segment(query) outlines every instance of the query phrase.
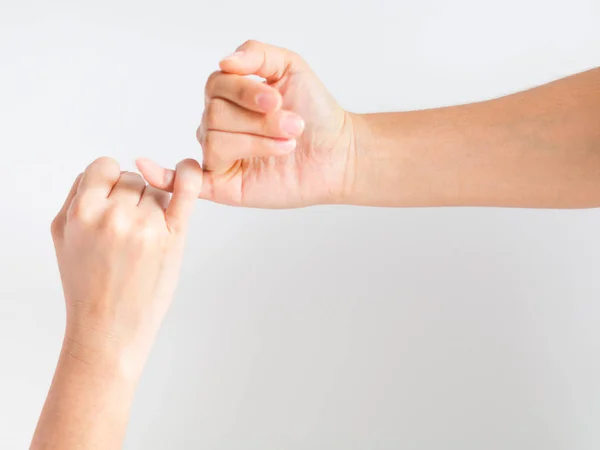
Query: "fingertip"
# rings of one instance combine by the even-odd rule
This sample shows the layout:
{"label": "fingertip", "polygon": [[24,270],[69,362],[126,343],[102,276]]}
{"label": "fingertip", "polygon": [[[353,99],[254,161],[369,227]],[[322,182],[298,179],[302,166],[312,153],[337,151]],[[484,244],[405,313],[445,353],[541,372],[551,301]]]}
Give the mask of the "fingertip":
{"label": "fingertip", "polygon": [[219,68],[224,72],[234,73],[238,73],[243,74],[240,70],[240,65],[243,61],[245,56],[245,51],[237,51],[222,59],[219,63]]}
{"label": "fingertip", "polygon": [[223,72],[229,72],[229,64],[227,60],[226,59],[219,61],[219,69]]}
{"label": "fingertip", "polygon": [[135,164],[137,168],[141,170],[150,168],[154,165],[158,165],[155,162],[147,158],[141,157],[136,159],[135,160]]}
{"label": "fingertip", "polygon": [[146,181],[151,185],[157,188],[165,190],[169,190],[172,188],[173,176],[173,171],[164,168],[154,161],[147,158],[139,158],[135,161],[138,169]]}
{"label": "fingertip", "polygon": [[146,158],[138,158],[134,161],[137,168],[142,175],[150,184],[155,184],[151,182],[156,180],[155,175],[157,171],[156,163]]}
{"label": "fingertip", "polygon": [[243,50],[236,50],[235,52],[223,58],[221,61],[235,61],[240,59],[245,55],[245,51]]}

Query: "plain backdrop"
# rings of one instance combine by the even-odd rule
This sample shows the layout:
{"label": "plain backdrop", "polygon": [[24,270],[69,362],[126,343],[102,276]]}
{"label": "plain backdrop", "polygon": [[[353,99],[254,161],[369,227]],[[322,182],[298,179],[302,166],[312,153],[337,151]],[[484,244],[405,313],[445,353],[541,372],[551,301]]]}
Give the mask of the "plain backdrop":
{"label": "plain backdrop", "polygon": [[[199,201],[194,218],[180,286],[148,364],[134,404],[125,450],[238,449],[592,450],[600,447],[600,211],[548,211],[496,209],[394,209],[319,207],[289,211],[237,209]],[[0,0],[0,449],[26,449],[48,388],[62,340],[64,305],[48,227],[78,172],[99,155],[114,156],[129,170],[137,156],[149,156],[170,167],[182,158],[202,156],[194,135],[202,114],[204,82],[222,57],[250,38],[290,48],[304,56],[343,106],[355,112],[408,110],[470,102],[501,96],[597,66],[600,61],[600,1],[511,0],[497,1],[458,0],[284,1],[46,1]]]}

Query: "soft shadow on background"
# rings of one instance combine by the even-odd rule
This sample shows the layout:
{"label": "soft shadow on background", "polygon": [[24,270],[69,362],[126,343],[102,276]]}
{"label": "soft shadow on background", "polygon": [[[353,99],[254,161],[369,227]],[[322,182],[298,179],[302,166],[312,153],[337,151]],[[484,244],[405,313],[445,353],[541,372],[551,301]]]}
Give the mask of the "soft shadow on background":
{"label": "soft shadow on background", "polygon": [[[125,448],[150,450],[199,448],[222,449],[557,449],[584,450],[600,448],[600,263],[600,212],[479,209],[393,209],[322,207],[293,211],[245,210],[198,202],[177,298],[166,320],[138,391]],[[148,156],[170,166],[184,157],[201,157],[194,135],[203,110],[203,84],[220,59],[249,37],[290,48],[303,55],[344,107],[357,112],[435,107],[496,97],[597,66],[600,53],[600,5],[596,0],[476,2],[413,1],[329,2],[166,2],[107,1],[93,5],[79,2],[7,2],[0,2],[0,187],[4,193],[0,225],[0,448],[26,448],[53,373],[64,324],[63,300],[48,227],[75,176],[95,157],[110,154],[131,170],[135,156]]]}

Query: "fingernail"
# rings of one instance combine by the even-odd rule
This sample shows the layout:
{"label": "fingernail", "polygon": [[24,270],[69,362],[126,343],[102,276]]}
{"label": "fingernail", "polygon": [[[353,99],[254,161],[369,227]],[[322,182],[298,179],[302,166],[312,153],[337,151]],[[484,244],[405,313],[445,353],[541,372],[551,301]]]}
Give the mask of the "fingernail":
{"label": "fingernail", "polygon": [[281,140],[277,141],[277,146],[279,150],[283,152],[288,153],[294,150],[296,146],[296,140],[294,139],[289,139],[287,140]]}
{"label": "fingernail", "polygon": [[222,59],[225,60],[229,60],[239,58],[244,54],[244,51],[237,51]]}
{"label": "fingernail", "polygon": [[259,93],[256,97],[256,103],[263,111],[268,112],[278,107],[278,102],[279,104],[278,98],[274,95],[266,93]]}
{"label": "fingernail", "polygon": [[286,114],[282,119],[280,124],[282,131],[288,134],[292,135],[297,136],[301,134],[304,128],[304,123],[302,119],[298,116],[294,114]]}

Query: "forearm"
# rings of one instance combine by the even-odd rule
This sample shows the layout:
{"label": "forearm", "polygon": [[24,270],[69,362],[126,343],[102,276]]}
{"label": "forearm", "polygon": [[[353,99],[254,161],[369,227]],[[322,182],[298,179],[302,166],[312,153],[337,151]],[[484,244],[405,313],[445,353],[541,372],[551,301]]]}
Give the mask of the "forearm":
{"label": "forearm", "polygon": [[61,353],[52,384],[32,441],[31,449],[59,449],[64,450],[84,448],[109,450],[121,448],[129,416],[129,413],[139,374],[138,370],[131,371],[125,354],[113,348],[100,349],[82,345],[66,337]]}
{"label": "forearm", "polygon": [[121,448],[136,387],[160,324],[172,300],[177,284],[189,220],[202,184],[202,171],[198,163],[192,160],[184,160],[177,165],[172,196],[148,186],[139,175],[122,171],[117,161],[105,157],[96,159],[75,181],[51,227],[66,304],[66,330],[61,353],[52,384],[31,444],[31,449],[94,449],[111,450]]}
{"label": "forearm", "polygon": [[575,208],[600,206],[600,69],[595,69],[533,89],[494,100],[466,105],[413,112],[353,115],[355,142],[349,165],[351,187],[346,203],[383,206],[485,206]]}

